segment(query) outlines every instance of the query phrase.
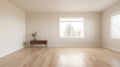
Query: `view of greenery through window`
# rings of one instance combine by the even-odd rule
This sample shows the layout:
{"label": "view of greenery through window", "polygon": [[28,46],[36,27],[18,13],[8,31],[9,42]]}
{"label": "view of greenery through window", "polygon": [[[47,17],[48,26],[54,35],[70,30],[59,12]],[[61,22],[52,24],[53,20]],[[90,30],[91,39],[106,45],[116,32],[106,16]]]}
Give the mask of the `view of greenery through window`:
{"label": "view of greenery through window", "polygon": [[111,38],[116,39],[120,39],[120,14],[118,14],[111,17]]}
{"label": "view of greenery through window", "polygon": [[60,37],[73,38],[80,38],[84,37],[84,18],[60,18]]}

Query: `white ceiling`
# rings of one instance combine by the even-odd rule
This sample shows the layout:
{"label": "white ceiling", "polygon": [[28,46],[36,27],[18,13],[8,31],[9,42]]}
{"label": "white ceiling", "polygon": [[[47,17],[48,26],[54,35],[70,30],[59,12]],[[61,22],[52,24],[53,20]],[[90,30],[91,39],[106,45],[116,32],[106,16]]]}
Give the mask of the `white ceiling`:
{"label": "white ceiling", "polygon": [[111,5],[118,1],[119,0],[10,0],[10,1],[19,7],[23,9],[28,12],[100,12],[102,11]]}

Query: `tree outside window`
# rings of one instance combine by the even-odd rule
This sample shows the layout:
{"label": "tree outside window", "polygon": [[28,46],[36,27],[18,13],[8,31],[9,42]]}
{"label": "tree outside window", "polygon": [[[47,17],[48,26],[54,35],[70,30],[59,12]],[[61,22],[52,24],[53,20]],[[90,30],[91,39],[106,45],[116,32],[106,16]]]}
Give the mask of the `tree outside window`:
{"label": "tree outside window", "polygon": [[83,38],[84,36],[84,18],[60,18],[60,37],[65,38]]}

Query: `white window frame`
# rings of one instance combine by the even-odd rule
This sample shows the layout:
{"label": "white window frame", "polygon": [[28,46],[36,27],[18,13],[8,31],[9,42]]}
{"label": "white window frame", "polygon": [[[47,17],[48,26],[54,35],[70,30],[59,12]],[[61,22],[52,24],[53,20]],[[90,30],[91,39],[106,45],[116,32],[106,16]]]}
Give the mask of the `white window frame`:
{"label": "white window frame", "polygon": [[120,12],[118,12],[110,16],[110,38],[113,39],[120,39],[120,37],[114,37],[113,29],[112,31],[113,25],[112,18],[115,16],[120,15]]}
{"label": "white window frame", "polygon": [[[68,20],[62,21],[60,20],[62,17],[59,18],[59,37],[62,38],[84,38],[85,36],[84,30],[85,28],[85,18],[84,17],[77,17],[78,18],[76,19],[80,18],[78,19],[84,19],[80,21],[81,20],[71,21],[66,21]],[[61,34],[60,28],[60,24],[63,22],[72,22],[79,23],[83,22],[83,32],[82,30],[83,36],[75,37],[66,37],[68,36],[64,37],[61,37],[61,36],[60,32]],[[77,18],[76,17],[71,17],[73,18],[70,17],[71,19]],[[68,17],[67,17],[64,18],[70,18]]]}

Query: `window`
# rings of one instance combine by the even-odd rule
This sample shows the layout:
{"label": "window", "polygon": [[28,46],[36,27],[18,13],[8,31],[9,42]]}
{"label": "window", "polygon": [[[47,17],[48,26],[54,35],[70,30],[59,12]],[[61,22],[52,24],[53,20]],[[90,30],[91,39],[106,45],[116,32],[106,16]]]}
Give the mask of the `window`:
{"label": "window", "polygon": [[111,38],[114,39],[120,39],[120,14],[118,14],[111,17]]}
{"label": "window", "polygon": [[84,36],[84,18],[61,18],[59,19],[60,25],[60,37],[63,38],[83,38]]}

